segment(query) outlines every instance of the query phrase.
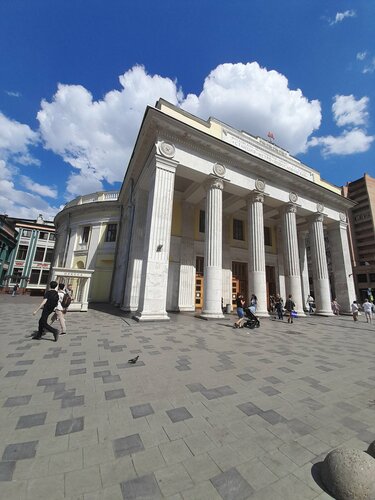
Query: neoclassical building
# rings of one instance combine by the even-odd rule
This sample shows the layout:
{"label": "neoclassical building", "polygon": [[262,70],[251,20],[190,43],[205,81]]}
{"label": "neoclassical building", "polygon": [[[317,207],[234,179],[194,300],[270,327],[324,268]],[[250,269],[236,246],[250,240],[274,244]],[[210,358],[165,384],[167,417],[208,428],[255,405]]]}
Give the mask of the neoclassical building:
{"label": "neoclassical building", "polygon": [[[258,316],[267,315],[269,294],[280,293],[284,298],[291,294],[301,316],[309,293],[313,290],[318,314],[331,315],[332,288],[343,311],[350,312],[350,304],[355,297],[347,234],[347,212],[354,203],[342,196],[340,189],[321,179],[320,174],[289,155],[287,151],[263,139],[235,129],[215,119],[202,120],[160,99],[155,107],[147,108],[118,199],[121,211],[114,272],[111,284],[111,301],[126,311],[132,312],[139,321],[168,320],[168,311],[199,311],[202,318],[222,318],[222,304],[233,304],[236,293],[241,292],[248,296],[253,293],[258,297]],[[326,255],[327,236],[332,260],[332,283],[329,278]],[[312,271],[309,276],[306,253],[306,235],[310,244]]]}
{"label": "neoclassical building", "polygon": [[80,196],[65,205],[64,209],[55,216],[56,237],[56,244],[51,279],[73,285],[74,301],[68,310],[86,311],[89,302],[109,302],[110,298],[118,230],[121,208],[117,201],[118,192],[98,192],[87,195]]}

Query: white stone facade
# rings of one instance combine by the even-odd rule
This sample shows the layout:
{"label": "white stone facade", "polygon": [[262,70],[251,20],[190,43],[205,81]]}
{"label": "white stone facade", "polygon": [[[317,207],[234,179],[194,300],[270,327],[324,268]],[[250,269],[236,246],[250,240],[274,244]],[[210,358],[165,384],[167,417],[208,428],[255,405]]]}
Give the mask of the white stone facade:
{"label": "white stone facade", "polygon": [[[343,310],[349,312],[354,293],[346,228],[346,213],[353,203],[340,195],[340,189],[322,180],[318,172],[304,165],[285,151],[266,141],[235,130],[213,119],[205,122],[161,100],[156,107],[147,109],[119,197],[122,212],[111,298],[112,302],[135,315],[140,321],[169,320],[168,310],[194,311],[200,303],[199,314],[206,319],[222,317],[222,304],[233,303],[234,286],[244,287],[249,297],[253,292],[258,298],[258,316],[268,315],[269,293],[280,293],[285,299],[290,293],[300,314],[304,314],[307,296],[313,287],[318,314],[331,315],[331,287],[335,287],[337,298]],[[333,285],[329,280],[325,250],[324,234],[328,234],[333,260]],[[313,274],[308,276],[306,250],[306,236],[309,232]],[[234,276],[234,269],[246,270],[246,280]],[[199,291],[196,279],[202,274]],[[265,226],[268,236],[265,242]]]}

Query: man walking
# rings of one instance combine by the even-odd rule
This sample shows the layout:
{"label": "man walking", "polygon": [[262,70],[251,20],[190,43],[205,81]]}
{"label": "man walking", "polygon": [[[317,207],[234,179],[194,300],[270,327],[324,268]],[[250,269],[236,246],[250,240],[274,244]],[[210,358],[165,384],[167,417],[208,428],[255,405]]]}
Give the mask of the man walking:
{"label": "man walking", "polygon": [[64,296],[68,293],[64,291],[65,286],[63,282],[58,285],[58,293],[59,299],[53,315],[51,318],[50,324],[51,326],[55,320],[58,319],[61,327],[60,335],[62,335],[66,334],[66,324],[65,319],[66,309],[64,309],[63,304]]}
{"label": "man walking", "polygon": [[295,314],[294,310],[295,306],[294,300],[293,302],[292,297],[291,293],[288,297],[288,298],[285,303],[285,308],[289,314],[288,319],[288,323],[293,323],[293,315]]}
{"label": "man walking", "polygon": [[32,338],[36,339],[40,339],[42,337],[44,330],[46,330],[53,333],[54,339],[56,343],[58,339],[58,330],[52,327],[48,323],[48,318],[50,314],[54,311],[57,306],[59,298],[57,290],[56,290],[58,285],[56,281],[50,281],[50,289],[46,292],[42,301],[38,307],[33,313],[34,316],[37,313],[39,309],[43,308],[41,316],[39,320],[38,330],[38,334]]}

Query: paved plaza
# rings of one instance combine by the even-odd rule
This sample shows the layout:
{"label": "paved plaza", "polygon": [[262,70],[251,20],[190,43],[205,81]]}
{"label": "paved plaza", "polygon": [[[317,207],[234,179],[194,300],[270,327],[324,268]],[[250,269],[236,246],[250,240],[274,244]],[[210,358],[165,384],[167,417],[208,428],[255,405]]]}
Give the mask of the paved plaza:
{"label": "paved plaza", "polygon": [[[173,314],[169,323],[139,324],[110,306],[97,307],[86,313],[67,313],[68,334],[55,343],[50,333],[39,341],[30,339],[37,326],[37,318],[31,314],[40,298],[0,295],[0,498],[6,500],[34,500],[49,499],[91,500],[156,499],[294,500],[331,498],[314,479],[316,466],[330,450],[341,445],[364,450],[375,437],[375,325],[366,324],[362,315],[357,324],[349,317],[320,318],[314,316],[296,320],[293,325],[278,321],[262,320],[260,330],[232,329],[233,315],[229,319],[206,322],[187,314]],[[133,366],[127,361],[138,355],[138,362]]]}

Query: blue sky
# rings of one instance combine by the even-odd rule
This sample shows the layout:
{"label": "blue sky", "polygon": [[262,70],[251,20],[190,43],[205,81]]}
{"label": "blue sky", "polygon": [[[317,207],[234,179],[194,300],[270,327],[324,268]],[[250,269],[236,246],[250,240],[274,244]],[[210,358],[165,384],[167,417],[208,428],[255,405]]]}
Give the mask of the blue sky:
{"label": "blue sky", "polygon": [[323,178],[337,185],[359,178],[366,172],[375,177],[375,3],[371,0],[342,1],[310,0],[188,0],[63,0],[0,0],[0,212],[19,217],[35,217],[39,212],[49,219],[69,200],[81,194],[102,189],[119,189],[145,108],[162,97],[204,119],[213,116],[238,128],[263,137],[272,130],[277,143],[305,163],[319,171]]}

